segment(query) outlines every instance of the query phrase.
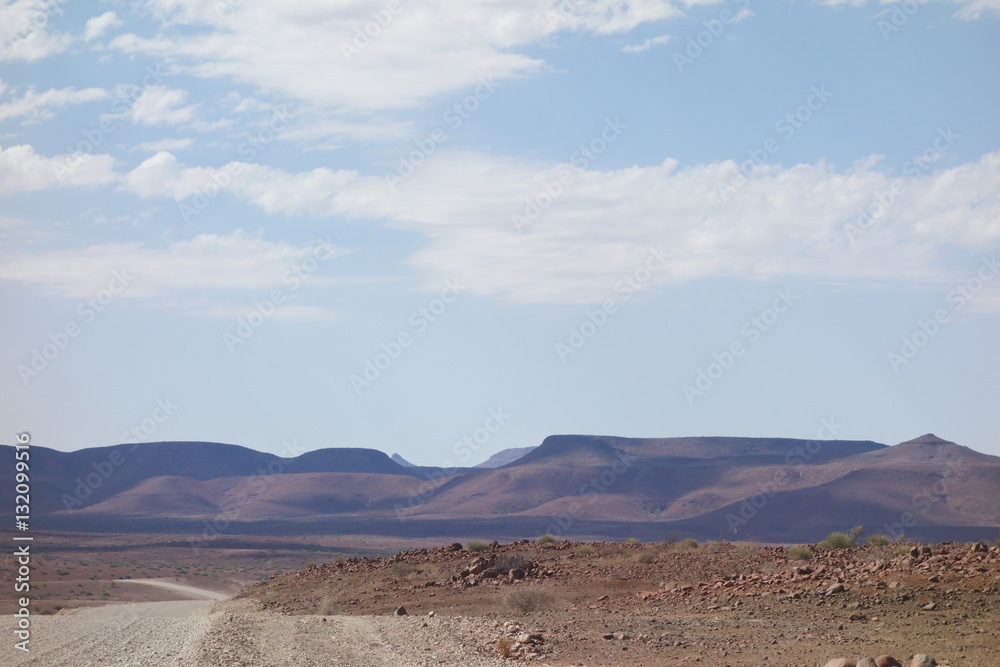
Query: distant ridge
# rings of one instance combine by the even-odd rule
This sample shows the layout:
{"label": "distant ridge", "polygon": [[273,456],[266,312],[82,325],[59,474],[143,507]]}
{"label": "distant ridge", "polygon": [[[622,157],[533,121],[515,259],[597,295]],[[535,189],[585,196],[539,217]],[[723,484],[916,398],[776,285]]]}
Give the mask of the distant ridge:
{"label": "distant ridge", "polygon": [[489,469],[501,467],[516,461],[538,448],[536,446],[530,446],[518,448],[509,448],[496,453],[485,461],[473,467],[484,468]]}
{"label": "distant ridge", "polygon": [[[642,438],[584,435],[549,435],[539,446],[503,450],[476,468],[444,469],[411,465],[399,456],[362,448],[320,449],[287,459],[235,445],[200,442],[166,442],[93,448],[68,453],[32,446],[32,525],[42,530],[200,532],[204,524],[224,515],[229,531],[287,535],[330,532],[418,537],[479,534],[498,539],[530,538],[548,532],[560,537],[660,539],[671,531],[703,539],[754,539],[803,543],[861,523],[870,532],[938,540],[1000,538],[1000,457],[983,454],[928,433],[891,447],[870,441],[719,437]],[[0,475],[13,476],[13,448],[0,445]],[[0,511],[12,511],[13,497],[2,497]]]}
{"label": "distant ridge", "polygon": [[389,458],[396,463],[404,467],[417,467],[405,459],[397,453],[395,453]]}

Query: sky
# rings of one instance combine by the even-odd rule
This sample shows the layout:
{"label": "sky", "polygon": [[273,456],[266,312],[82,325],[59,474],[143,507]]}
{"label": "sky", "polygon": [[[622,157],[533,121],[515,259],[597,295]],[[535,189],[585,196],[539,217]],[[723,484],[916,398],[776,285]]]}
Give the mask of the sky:
{"label": "sky", "polygon": [[539,444],[547,435],[577,433],[638,437],[727,436],[858,439],[894,444],[928,432],[997,456],[1000,307],[1000,0],[850,1],[468,0],[464,2],[216,0],[2,1],[0,12],[0,443],[28,430],[33,443],[67,451],[126,442],[193,440],[231,443],[276,453],[332,447],[373,447],[423,465],[471,465],[502,449]]}

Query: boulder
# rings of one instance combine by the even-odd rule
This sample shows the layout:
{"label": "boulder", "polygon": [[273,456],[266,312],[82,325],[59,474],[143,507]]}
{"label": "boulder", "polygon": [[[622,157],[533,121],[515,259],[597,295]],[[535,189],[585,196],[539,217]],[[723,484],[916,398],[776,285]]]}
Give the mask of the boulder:
{"label": "boulder", "polygon": [[903,667],[901,663],[892,656],[887,654],[879,656],[875,659],[876,667]]}
{"label": "boulder", "polygon": [[912,659],[910,667],[936,667],[938,664],[934,657],[926,654],[917,654]]}

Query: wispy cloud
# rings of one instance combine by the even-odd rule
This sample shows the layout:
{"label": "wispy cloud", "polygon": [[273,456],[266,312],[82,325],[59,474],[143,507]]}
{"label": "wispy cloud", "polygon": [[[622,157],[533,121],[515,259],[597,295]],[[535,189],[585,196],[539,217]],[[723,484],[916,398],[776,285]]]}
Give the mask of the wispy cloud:
{"label": "wispy cloud", "polygon": [[90,19],[86,23],[84,31],[84,40],[90,42],[103,36],[109,29],[123,25],[123,22],[119,19],[114,11],[109,11],[101,15]]}
{"label": "wispy cloud", "polygon": [[655,37],[649,38],[645,40],[640,44],[634,45],[627,45],[621,49],[622,51],[628,53],[637,53],[645,51],[656,45],[664,45],[671,39],[671,35],[662,35]]}
{"label": "wispy cloud", "polygon": [[[55,116],[53,109],[105,99],[109,97],[109,93],[105,90],[100,88],[88,88],[78,90],[72,87],[37,92],[33,87],[29,87],[22,97],[0,104],[0,121],[16,118],[24,118],[26,123],[48,120]],[[0,95],[7,89],[0,81]]]}
{"label": "wispy cloud", "polygon": [[[3,256],[0,262],[0,278],[34,285],[47,295],[78,298],[89,296],[106,283],[114,271],[126,270],[134,277],[127,292],[127,297],[164,297],[188,290],[225,289],[242,291],[267,289],[279,285],[295,263],[318,252],[315,243],[298,246],[282,241],[267,241],[260,235],[237,230],[227,235],[200,234],[189,240],[178,241],[162,248],[149,247],[143,242],[103,243],[82,248],[13,253]],[[338,257],[348,252],[344,247],[329,246],[330,257]],[[324,284],[324,276],[310,277],[313,284]]]}

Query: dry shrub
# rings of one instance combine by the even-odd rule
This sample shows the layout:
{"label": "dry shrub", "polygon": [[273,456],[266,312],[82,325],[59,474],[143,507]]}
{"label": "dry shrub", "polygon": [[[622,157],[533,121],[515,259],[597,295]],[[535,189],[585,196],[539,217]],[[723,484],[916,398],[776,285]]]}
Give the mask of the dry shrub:
{"label": "dry shrub", "polygon": [[510,658],[512,654],[513,640],[507,637],[501,637],[498,641],[497,647],[499,655],[504,658]]}
{"label": "dry shrub", "polygon": [[465,548],[471,552],[477,552],[485,550],[489,547],[489,543],[482,540],[473,539],[468,541]]}
{"label": "dry shrub", "polygon": [[866,541],[866,546],[871,547],[884,547],[891,544],[891,540],[884,535],[876,533],[869,536]]}
{"label": "dry shrub", "polygon": [[640,553],[637,558],[638,562],[645,564],[650,564],[655,562],[655,558],[654,554],[648,552]]}
{"label": "dry shrub", "polygon": [[533,564],[532,560],[521,555],[512,553],[500,553],[492,557],[489,561],[484,574],[489,577],[494,577],[507,575],[513,569],[519,569],[526,572],[532,568]]}
{"label": "dry shrub", "polygon": [[581,554],[590,555],[596,553],[596,551],[593,546],[584,544],[574,550],[576,553]]}
{"label": "dry shrub", "polygon": [[527,614],[547,606],[551,600],[551,595],[546,591],[540,588],[532,587],[518,587],[507,592],[503,597],[503,603],[509,609],[519,614]]}
{"label": "dry shrub", "polygon": [[808,547],[800,546],[793,546],[788,548],[787,555],[790,560],[808,560],[812,558],[813,552]]}

